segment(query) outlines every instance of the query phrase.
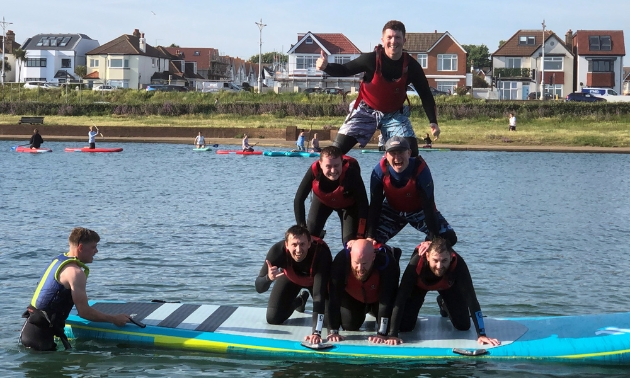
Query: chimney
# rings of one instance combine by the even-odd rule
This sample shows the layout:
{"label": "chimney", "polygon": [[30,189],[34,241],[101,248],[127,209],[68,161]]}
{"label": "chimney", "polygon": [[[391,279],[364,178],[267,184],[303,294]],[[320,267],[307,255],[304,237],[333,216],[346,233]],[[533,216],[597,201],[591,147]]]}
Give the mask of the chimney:
{"label": "chimney", "polygon": [[135,37],[140,37],[140,34],[139,29],[134,29],[134,32],[131,34]]}
{"label": "chimney", "polygon": [[569,29],[567,33],[565,35],[565,42],[567,46],[571,50],[572,50],[573,44],[573,34],[571,29]]}
{"label": "chimney", "polygon": [[436,30],[434,30],[434,33],[437,34],[439,32]]}
{"label": "chimney", "polygon": [[142,53],[146,53],[146,40],[143,33],[140,34],[139,43],[139,48]]}

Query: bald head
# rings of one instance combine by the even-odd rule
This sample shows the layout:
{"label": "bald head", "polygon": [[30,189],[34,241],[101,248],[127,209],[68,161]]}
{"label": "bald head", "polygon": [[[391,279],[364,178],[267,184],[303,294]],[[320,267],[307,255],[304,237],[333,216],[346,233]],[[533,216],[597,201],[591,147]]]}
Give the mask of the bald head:
{"label": "bald head", "polygon": [[371,271],[376,254],[372,242],[365,239],[360,239],[353,242],[350,252],[351,268],[354,276],[360,281],[364,281],[368,278]]}

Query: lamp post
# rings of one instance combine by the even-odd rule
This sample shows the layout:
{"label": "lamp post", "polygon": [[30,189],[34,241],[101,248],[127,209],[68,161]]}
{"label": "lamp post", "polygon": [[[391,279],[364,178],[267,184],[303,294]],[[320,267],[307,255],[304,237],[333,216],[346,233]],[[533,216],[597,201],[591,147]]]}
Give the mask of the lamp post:
{"label": "lamp post", "polygon": [[255,22],[255,23],[258,27],[260,32],[259,39],[259,66],[258,85],[258,93],[261,94],[262,92],[262,29],[267,25],[262,23],[262,19],[261,17],[260,22]]}
{"label": "lamp post", "polygon": [[542,26],[542,49],[541,70],[541,96],[540,100],[543,101],[545,96],[544,89],[544,64],[545,54],[544,56],[545,50],[545,22],[543,19]]}
{"label": "lamp post", "polygon": [[0,78],[2,86],[4,86],[5,72],[5,50],[6,30],[6,26],[12,24],[11,22],[6,22],[4,18],[3,16],[1,23],[3,32],[2,35],[2,50],[1,73]]}

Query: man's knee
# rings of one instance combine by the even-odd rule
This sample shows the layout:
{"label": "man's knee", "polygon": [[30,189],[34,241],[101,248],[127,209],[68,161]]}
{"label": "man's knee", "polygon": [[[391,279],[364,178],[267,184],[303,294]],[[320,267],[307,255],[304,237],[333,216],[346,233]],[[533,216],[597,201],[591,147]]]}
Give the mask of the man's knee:
{"label": "man's knee", "polygon": [[268,308],[267,310],[266,317],[267,323],[273,325],[279,325],[283,323],[290,315],[288,316],[282,311],[276,308]]}
{"label": "man's knee", "polygon": [[455,328],[460,331],[468,331],[470,328],[470,321],[467,317],[464,321],[464,319],[457,320],[459,319],[451,319],[451,321],[454,327]]}

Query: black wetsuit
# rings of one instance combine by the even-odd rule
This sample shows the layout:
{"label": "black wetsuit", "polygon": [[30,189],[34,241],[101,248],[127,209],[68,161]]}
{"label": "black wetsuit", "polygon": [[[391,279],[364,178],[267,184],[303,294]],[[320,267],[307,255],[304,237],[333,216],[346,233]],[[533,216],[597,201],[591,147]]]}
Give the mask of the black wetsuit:
{"label": "black wetsuit", "polygon": [[[343,194],[344,198],[352,197],[355,203],[346,208],[334,209],[322,203],[317,196],[313,194],[307,223],[305,217],[305,207],[304,203],[312,189],[312,184],[316,177],[310,166],[296,192],[294,200],[294,213],[297,224],[306,226],[311,234],[320,237],[325,226],[326,221],[335,210],[340,218],[342,229],[342,240],[344,244],[358,237],[364,238],[368,212],[368,202],[366,190],[358,167],[350,164],[345,174],[343,185],[345,190]],[[320,190],[327,193],[333,192],[340,184],[339,180],[333,182],[327,178],[319,171]]]}
{"label": "black wetsuit", "polygon": [[350,268],[350,257],[345,249],[337,254],[332,264],[330,285],[329,316],[329,330],[338,330],[341,325],[345,331],[354,331],[359,329],[364,322],[367,312],[377,318],[377,328],[383,318],[390,320],[395,299],[400,273],[400,268],[393,255],[393,251],[385,246],[386,250],[378,252],[373,265],[371,274],[364,282],[368,282],[376,270],[380,276],[377,290],[378,294],[377,300],[368,303],[364,300],[359,301],[345,290],[349,279],[355,279]]}
{"label": "black wetsuit", "polygon": [[41,144],[45,142],[44,141],[40,134],[38,133],[32,135],[29,142],[31,148],[40,148]]}
{"label": "black wetsuit", "polygon": [[[468,267],[461,256],[455,253],[457,260],[455,268],[447,274],[450,287],[441,290],[437,290],[443,300],[450,319],[454,327],[459,330],[468,330],[470,326],[469,313],[473,320],[478,336],[485,335],[485,329],[480,306],[477,299]],[[392,316],[390,335],[398,337],[398,332],[406,332],[414,330],[420,309],[423,304],[427,291],[420,288],[417,283],[418,277],[427,285],[434,285],[443,278],[434,275],[430,269],[427,260],[423,265],[418,276],[416,269],[420,259],[416,249],[403,275],[398,291],[395,305]]]}
{"label": "black wetsuit", "polygon": [[[266,257],[270,264],[284,269],[291,268],[297,275],[305,277],[313,276],[313,285],[309,287],[299,285],[289,280],[286,274],[279,277],[274,281],[269,281],[267,262],[264,263],[255,282],[256,292],[261,293],[266,292],[275,281],[275,283],[269,298],[266,318],[269,324],[281,324],[290,317],[293,312],[302,304],[301,298],[297,297],[303,287],[308,289],[313,299],[313,327],[315,328],[318,314],[325,314],[325,301],[328,295],[328,284],[332,257],[330,250],[326,244],[312,242],[306,258],[300,262],[295,262],[286,249],[284,240],[272,245]],[[315,255],[315,261],[312,260]]]}

